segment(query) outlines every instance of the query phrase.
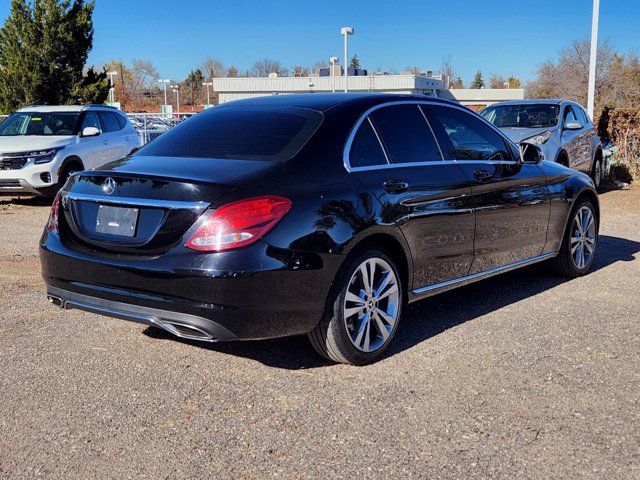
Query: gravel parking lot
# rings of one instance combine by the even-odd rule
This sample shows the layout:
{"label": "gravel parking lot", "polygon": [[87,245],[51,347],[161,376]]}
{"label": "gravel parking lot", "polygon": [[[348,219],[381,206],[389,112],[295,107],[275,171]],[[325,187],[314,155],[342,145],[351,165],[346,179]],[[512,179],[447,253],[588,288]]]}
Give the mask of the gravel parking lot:
{"label": "gravel parking lot", "polygon": [[570,281],[559,280],[540,265],[499,277],[411,305],[390,355],[377,364],[361,368],[328,364],[315,355],[305,338],[213,345],[182,342],[143,326],[76,311],[63,312],[47,303],[39,270],[36,245],[48,213],[48,205],[36,200],[0,200],[0,478],[260,478],[264,477],[423,478],[640,478],[640,188],[602,194],[603,221],[594,272],[586,277]]}

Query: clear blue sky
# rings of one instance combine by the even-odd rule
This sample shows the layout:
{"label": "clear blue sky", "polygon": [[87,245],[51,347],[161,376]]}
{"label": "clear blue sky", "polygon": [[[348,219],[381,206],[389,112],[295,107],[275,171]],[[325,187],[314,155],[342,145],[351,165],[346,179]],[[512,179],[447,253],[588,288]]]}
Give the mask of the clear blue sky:
{"label": "clear blue sky", "polygon": [[[308,65],[332,55],[343,57],[339,27],[349,25],[356,27],[356,35],[350,39],[350,54],[357,53],[363,67],[371,69],[402,70],[411,65],[438,71],[443,57],[450,55],[456,72],[468,83],[477,69],[482,68],[486,79],[492,73],[513,74],[526,81],[533,76],[537,65],[577,39],[589,38],[592,0],[376,0],[182,0],[97,0],[94,19],[95,27],[94,47],[89,60],[99,66],[113,57],[129,61],[136,58],[152,60],[161,76],[179,80],[208,57],[218,58],[226,65],[235,64],[241,71],[250,67],[255,60],[266,57],[282,61],[288,67],[298,64]],[[622,52],[640,51],[640,0],[601,0],[600,39],[606,39]],[[9,0],[0,1],[0,19],[4,20],[9,10]]]}

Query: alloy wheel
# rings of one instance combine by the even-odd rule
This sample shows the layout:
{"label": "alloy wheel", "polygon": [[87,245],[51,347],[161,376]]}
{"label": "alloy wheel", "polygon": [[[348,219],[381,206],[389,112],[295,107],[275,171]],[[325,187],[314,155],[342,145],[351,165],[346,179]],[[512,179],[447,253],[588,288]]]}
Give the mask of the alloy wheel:
{"label": "alloy wheel", "polygon": [[600,186],[602,178],[602,168],[601,161],[597,160],[594,169],[594,183],[597,189]]}
{"label": "alloy wheel", "polygon": [[343,317],[348,335],[351,342],[357,349],[363,352],[372,352],[381,348],[392,334],[398,319],[400,296],[397,277],[392,267],[383,259],[375,257],[363,261],[352,275],[347,288],[343,306]]}
{"label": "alloy wheel", "polygon": [[595,253],[596,243],[596,226],[594,214],[589,206],[583,205],[576,213],[573,223],[571,242],[571,253],[572,259],[576,267],[581,270],[589,266]]}

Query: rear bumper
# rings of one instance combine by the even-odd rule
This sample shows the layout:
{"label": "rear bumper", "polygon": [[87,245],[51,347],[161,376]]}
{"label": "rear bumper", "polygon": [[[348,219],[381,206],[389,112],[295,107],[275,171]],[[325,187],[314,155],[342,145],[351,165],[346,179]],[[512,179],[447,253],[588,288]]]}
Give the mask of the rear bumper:
{"label": "rear bumper", "polygon": [[77,293],[51,286],[47,286],[47,296],[50,302],[64,309],[76,309],[153,326],[160,328],[178,337],[191,340],[208,341],[225,341],[237,339],[236,335],[224,327],[209,319],[193,315],[154,308],[145,307],[126,303],[113,301]]}
{"label": "rear bumper", "polygon": [[108,316],[154,325],[182,337],[211,341],[272,338],[307,333],[313,329],[322,316],[329,288],[343,257],[339,255],[318,256],[285,252],[260,242],[248,248],[219,254],[195,254],[179,248],[154,258],[140,259],[123,259],[120,255],[102,256],[77,251],[62,243],[56,233],[46,233],[41,242],[40,255],[43,275],[51,301],[65,308],[81,309]]}

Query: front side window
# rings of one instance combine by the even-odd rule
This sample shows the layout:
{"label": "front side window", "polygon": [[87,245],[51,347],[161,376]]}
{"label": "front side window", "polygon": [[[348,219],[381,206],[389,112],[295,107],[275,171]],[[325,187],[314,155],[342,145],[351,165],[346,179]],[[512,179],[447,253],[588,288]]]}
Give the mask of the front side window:
{"label": "front side window", "polygon": [[90,127],[97,128],[102,133],[102,129],[98,117],[97,113],[93,112],[86,112],[82,125],[82,132],[86,128]]}
{"label": "front side window", "polygon": [[75,134],[78,120],[79,113],[75,112],[16,112],[9,116],[4,122],[0,123],[0,136],[62,136]]}
{"label": "front side window", "polygon": [[368,118],[360,126],[355,136],[350,150],[349,163],[351,167],[364,167],[388,164],[386,158],[379,140],[374,131]]}
{"label": "front side window", "polygon": [[418,105],[413,104],[386,106],[371,113],[371,120],[379,134],[388,154],[390,162],[398,164],[437,161],[441,161],[442,157],[435,139]]}
{"label": "front side window", "polygon": [[429,105],[425,109],[435,129],[440,130],[440,135],[450,142],[452,158],[465,161],[482,160],[513,160],[511,153],[501,135],[481,120],[468,113],[456,108],[434,105]]}
{"label": "front side window", "polygon": [[563,122],[565,125],[569,123],[574,123],[578,121],[574,112],[571,106],[570,107],[569,105],[565,107],[564,117],[564,121]]}

